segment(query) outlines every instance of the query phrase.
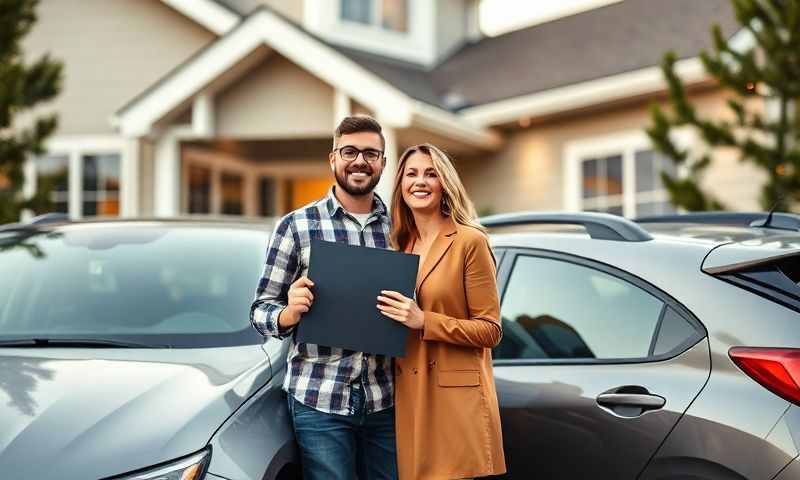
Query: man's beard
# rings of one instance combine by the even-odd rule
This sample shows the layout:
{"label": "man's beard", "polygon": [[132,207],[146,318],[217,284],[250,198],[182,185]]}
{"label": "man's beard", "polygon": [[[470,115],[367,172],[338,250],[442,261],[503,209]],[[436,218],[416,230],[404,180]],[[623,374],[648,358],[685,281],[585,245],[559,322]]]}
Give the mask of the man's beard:
{"label": "man's beard", "polygon": [[335,174],[337,185],[350,195],[357,196],[361,196],[366,195],[373,191],[380,179],[380,176],[374,175],[374,171],[370,169],[353,170],[351,173],[363,172],[371,175],[370,180],[368,183],[361,186],[357,186],[349,185],[347,179],[348,173],[346,168],[341,173],[337,170]]}

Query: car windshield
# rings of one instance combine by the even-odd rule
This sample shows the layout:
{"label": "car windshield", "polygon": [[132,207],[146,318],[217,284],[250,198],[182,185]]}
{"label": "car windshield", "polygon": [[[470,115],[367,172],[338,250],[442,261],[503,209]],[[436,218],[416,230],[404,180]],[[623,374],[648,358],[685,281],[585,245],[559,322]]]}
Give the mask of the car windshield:
{"label": "car windshield", "polygon": [[263,341],[249,324],[249,306],[262,267],[266,233],[247,229],[149,223],[99,223],[67,226],[45,231],[34,230],[0,233],[0,341],[9,344],[21,339],[49,339],[53,344],[68,345],[57,340],[82,340],[89,345],[90,340],[128,342],[133,345],[184,347],[204,347],[249,344]]}

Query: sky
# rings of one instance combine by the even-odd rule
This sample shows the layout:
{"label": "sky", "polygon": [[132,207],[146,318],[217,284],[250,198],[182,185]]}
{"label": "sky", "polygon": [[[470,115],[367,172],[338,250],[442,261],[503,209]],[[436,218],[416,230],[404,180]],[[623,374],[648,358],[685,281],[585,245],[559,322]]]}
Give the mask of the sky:
{"label": "sky", "polygon": [[542,23],[566,15],[571,14],[604,5],[617,2],[622,0],[482,0],[480,7],[480,20],[483,31],[488,35],[493,36],[523,27],[538,23]]}

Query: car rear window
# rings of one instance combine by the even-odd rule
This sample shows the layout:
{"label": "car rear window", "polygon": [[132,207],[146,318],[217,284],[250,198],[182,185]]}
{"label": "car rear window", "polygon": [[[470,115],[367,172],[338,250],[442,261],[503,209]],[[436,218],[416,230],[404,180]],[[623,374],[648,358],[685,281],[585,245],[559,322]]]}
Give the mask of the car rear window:
{"label": "car rear window", "polygon": [[800,257],[791,257],[783,260],[779,262],[777,266],[779,270],[791,280],[796,286],[800,287]]}
{"label": "car rear window", "polygon": [[800,255],[784,257],[763,263],[756,266],[732,272],[718,274],[717,277],[796,311],[800,312]]}

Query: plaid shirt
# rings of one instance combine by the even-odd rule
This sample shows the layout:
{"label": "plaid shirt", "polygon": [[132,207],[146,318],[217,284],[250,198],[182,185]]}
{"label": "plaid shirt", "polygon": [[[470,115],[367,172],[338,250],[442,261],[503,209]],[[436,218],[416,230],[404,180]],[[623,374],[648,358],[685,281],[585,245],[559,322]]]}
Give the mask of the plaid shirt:
{"label": "plaid shirt", "polygon": [[[385,205],[376,195],[371,213],[363,229],[356,219],[346,212],[335,196],[333,187],[327,197],[288,214],[277,225],[269,243],[265,268],[257,289],[250,316],[252,324],[262,335],[284,338],[292,333],[293,329],[278,331],[278,316],[287,303],[288,289],[294,281],[308,272],[311,238],[377,248],[388,249],[390,222]],[[317,410],[332,414],[351,415],[350,390],[355,384],[362,383],[366,396],[366,409],[368,413],[379,411],[393,406],[393,382],[392,359],[388,357],[294,341],[288,355],[288,366],[283,385],[284,390],[302,403]]]}

